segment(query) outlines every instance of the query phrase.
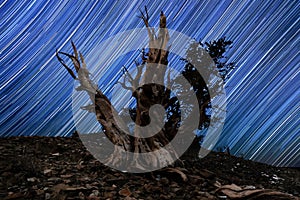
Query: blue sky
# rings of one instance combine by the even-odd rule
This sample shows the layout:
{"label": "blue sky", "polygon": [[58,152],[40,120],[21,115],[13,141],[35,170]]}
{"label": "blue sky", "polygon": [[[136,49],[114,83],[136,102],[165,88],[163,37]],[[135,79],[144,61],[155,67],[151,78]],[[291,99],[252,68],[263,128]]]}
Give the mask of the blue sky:
{"label": "blue sky", "polygon": [[[55,58],[55,49],[71,52],[70,40],[74,41],[79,49],[85,56],[89,67],[96,63],[102,52],[95,53],[99,44],[108,38],[120,32],[136,28],[142,28],[143,24],[139,17],[139,9],[147,5],[151,17],[150,22],[152,26],[158,26],[160,10],[164,11],[168,18],[168,28],[181,32],[202,42],[220,38],[224,36],[233,41],[233,47],[228,53],[229,61],[235,61],[238,67],[234,72],[226,85],[227,101],[227,116],[222,136],[215,147],[229,146],[234,154],[250,159],[279,166],[300,166],[300,117],[299,34],[300,26],[299,20],[300,1],[279,1],[123,1],[100,2],[96,1],[0,1],[0,105],[0,136],[31,135],[67,136],[75,130],[72,109],[72,94],[75,83]],[[118,59],[114,64],[107,61],[107,66],[103,66],[100,83],[102,88],[106,88],[108,83],[128,60]],[[170,65],[178,65],[175,59]]]}

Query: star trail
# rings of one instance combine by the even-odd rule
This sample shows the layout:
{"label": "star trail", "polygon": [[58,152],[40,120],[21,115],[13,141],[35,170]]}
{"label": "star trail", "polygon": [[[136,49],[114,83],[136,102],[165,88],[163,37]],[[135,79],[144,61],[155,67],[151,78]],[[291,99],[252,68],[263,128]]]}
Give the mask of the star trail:
{"label": "star trail", "polygon": [[[233,72],[225,87],[227,95],[227,116],[221,137],[214,148],[229,147],[234,155],[261,162],[279,166],[300,167],[300,91],[299,42],[300,22],[299,17],[300,1],[258,1],[111,1],[0,1],[0,122],[0,137],[37,135],[44,136],[70,136],[75,130],[72,108],[72,94],[74,87],[74,81],[56,59],[54,51],[72,52],[71,39],[80,51],[84,55],[89,69],[101,69],[95,73],[102,76],[98,84],[108,95],[112,90],[111,85],[120,78],[122,66],[131,64],[138,54],[130,53],[117,59],[105,51],[105,47],[98,47],[106,39],[121,32],[144,26],[139,12],[146,4],[149,12],[151,25],[157,28],[161,9],[166,14],[168,21],[168,28],[181,32],[201,42],[217,39],[225,36],[233,42],[233,46],[227,53],[230,62],[236,62],[237,68]],[[183,65],[177,57],[170,60],[170,66]],[[99,56],[106,58],[105,62],[99,63]],[[125,95],[121,91],[120,100]]]}

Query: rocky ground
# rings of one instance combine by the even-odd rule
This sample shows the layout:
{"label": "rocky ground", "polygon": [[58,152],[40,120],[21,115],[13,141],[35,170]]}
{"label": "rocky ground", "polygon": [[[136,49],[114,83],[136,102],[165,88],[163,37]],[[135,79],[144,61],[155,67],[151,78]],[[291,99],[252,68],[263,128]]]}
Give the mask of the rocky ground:
{"label": "rocky ground", "polygon": [[0,138],[0,199],[100,199],[186,199],[299,199],[300,185],[300,169],[278,168],[234,157],[224,153],[211,152],[208,156],[199,160],[183,160],[183,165],[170,167],[149,173],[141,174],[129,174],[110,169],[93,158],[76,137],[67,138],[51,137],[15,137],[11,138]]}

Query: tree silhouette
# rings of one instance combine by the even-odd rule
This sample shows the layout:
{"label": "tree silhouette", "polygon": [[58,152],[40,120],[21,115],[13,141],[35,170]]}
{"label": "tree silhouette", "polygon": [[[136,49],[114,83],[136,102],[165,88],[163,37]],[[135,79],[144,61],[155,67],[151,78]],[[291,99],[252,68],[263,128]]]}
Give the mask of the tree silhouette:
{"label": "tree silhouette", "polygon": [[[176,148],[166,149],[163,151],[156,151],[169,144],[176,134],[180,134],[183,144],[187,136],[178,131],[180,126],[186,126],[185,131],[191,132],[195,131],[182,122],[184,118],[192,117],[195,109],[192,104],[186,103],[182,106],[179,98],[173,95],[170,88],[181,90],[182,97],[188,102],[192,95],[186,95],[184,91],[190,88],[183,88],[179,80],[171,80],[170,72],[167,72],[168,59],[170,46],[168,46],[169,36],[166,16],[161,11],[160,20],[160,26],[157,35],[154,29],[150,27],[147,8],[145,6],[145,13],[141,12],[141,17],[148,31],[149,44],[149,48],[142,50],[140,62],[136,61],[137,74],[133,77],[124,66],[124,81],[119,83],[126,89],[131,90],[132,94],[136,101],[136,107],[128,111],[128,114],[138,127],[144,127],[148,125],[152,125],[154,129],[148,129],[148,132],[141,128],[135,128],[132,134],[125,133],[130,131],[125,120],[120,119],[116,119],[117,112],[111,102],[91,79],[82,54],[78,52],[74,43],[72,42],[74,54],[70,54],[62,52],[55,52],[59,61],[67,70],[72,77],[79,81],[80,85],[76,90],[86,92],[92,102],[91,105],[83,107],[86,110],[93,111],[98,121],[102,126],[104,134],[114,145],[114,149],[106,159],[108,164],[118,165],[118,163],[126,162],[138,169],[144,169],[150,166],[159,167],[161,158],[167,164],[172,164],[174,160],[178,159],[180,154]],[[193,65],[192,63],[202,62],[196,56],[201,56],[201,52],[205,49],[213,59],[224,82],[228,79],[228,75],[234,67],[234,63],[227,63],[227,59],[224,56],[232,42],[222,38],[208,43],[195,42],[191,44],[186,54],[186,58],[182,59],[185,65],[182,74],[192,87],[197,98],[200,115],[198,125],[198,129],[204,129],[208,127],[210,123],[210,119],[211,99],[207,84],[202,76],[209,76],[209,74],[200,74]],[[194,141],[185,155],[196,156],[199,148],[199,142],[202,138],[193,136]],[[76,73],[71,70],[60,56],[60,54],[66,56],[72,60]],[[164,110],[167,117],[161,117],[157,110],[151,110],[151,106],[160,104]],[[160,124],[160,120],[164,121],[163,127],[154,135],[150,132],[157,129],[156,125]],[[138,159],[138,154],[153,152],[144,159]],[[122,156],[124,151],[136,153],[129,156]],[[151,135],[151,137],[140,137],[144,135]],[[166,81],[167,87],[163,86]],[[219,88],[211,87],[216,90]]]}

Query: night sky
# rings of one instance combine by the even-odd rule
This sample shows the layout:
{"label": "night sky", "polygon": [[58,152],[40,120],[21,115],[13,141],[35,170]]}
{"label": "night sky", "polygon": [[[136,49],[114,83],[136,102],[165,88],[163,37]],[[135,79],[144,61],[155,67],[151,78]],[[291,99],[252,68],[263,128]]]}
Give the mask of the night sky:
{"label": "night sky", "polygon": [[[300,167],[300,76],[299,57],[300,1],[272,1],[169,1],[95,1],[27,1],[1,0],[0,6],[0,135],[4,137],[22,135],[61,136],[70,136],[75,130],[72,108],[72,95],[74,88],[74,81],[56,59],[55,54],[56,49],[66,52],[72,53],[71,39],[84,55],[89,69],[98,68],[101,79],[97,80],[101,89],[109,95],[114,84],[122,75],[121,70],[123,65],[130,65],[139,51],[126,55],[112,54],[99,67],[99,60],[106,52],[102,42],[123,31],[145,27],[139,16],[139,8],[143,9],[147,4],[151,26],[157,27],[161,10],[166,14],[168,21],[168,28],[175,30],[199,41],[203,42],[225,37],[233,42],[233,46],[227,53],[230,62],[235,62],[238,67],[232,74],[225,87],[227,99],[227,115],[222,134],[215,148],[229,147],[232,153],[245,158],[278,166]],[[169,61],[171,66],[183,65],[182,61],[175,57]],[[120,95],[119,100],[125,95]]]}

